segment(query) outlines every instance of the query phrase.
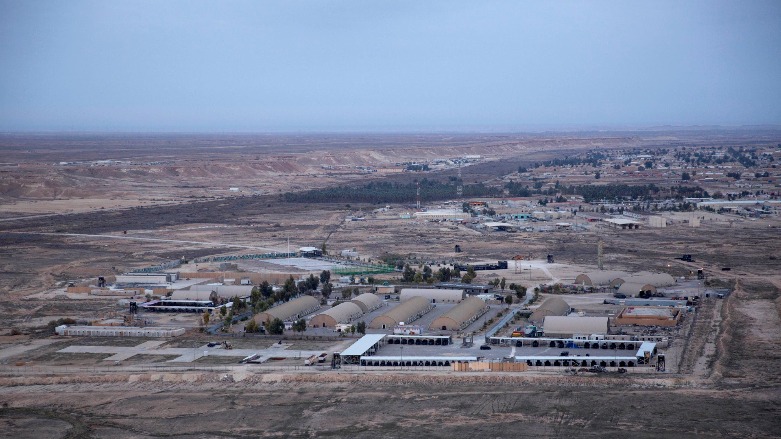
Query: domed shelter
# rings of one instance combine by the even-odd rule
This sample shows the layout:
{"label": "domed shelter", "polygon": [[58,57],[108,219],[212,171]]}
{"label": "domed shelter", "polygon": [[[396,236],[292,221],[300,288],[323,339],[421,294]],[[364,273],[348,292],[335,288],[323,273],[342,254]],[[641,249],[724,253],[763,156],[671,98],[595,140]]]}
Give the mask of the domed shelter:
{"label": "domed shelter", "polygon": [[356,304],[352,302],[344,302],[322,312],[311,319],[309,323],[309,327],[334,327],[338,324],[348,323],[353,320],[358,318],[364,314],[361,308]]}
{"label": "domed shelter", "polygon": [[377,329],[385,329],[392,328],[402,322],[409,323],[419,318],[433,309],[434,305],[430,300],[424,297],[413,297],[408,300],[391,309],[385,313],[373,319],[369,325],[370,328]]}
{"label": "domed shelter", "polygon": [[405,288],[400,291],[400,301],[404,302],[414,297],[423,297],[427,299],[432,303],[458,303],[462,301],[464,297],[464,291],[461,289],[433,289]]}
{"label": "domed shelter", "polygon": [[558,297],[551,297],[542,302],[542,303],[531,315],[528,321],[536,325],[541,325],[546,316],[566,316],[570,310],[570,306],[562,299]]}
{"label": "domed shelter", "polygon": [[434,320],[430,326],[431,330],[461,330],[473,322],[490,309],[483,300],[475,297],[471,297],[464,300],[453,308]]}
{"label": "domed shelter", "polygon": [[353,303],[360,307],[363,313],[367,313],[376,309],[382,306],[382,300],[376,295],[372,293],[365,293],[358,296],[351,301]]}
{"label": "domed shelter", "polygon": [[627,282],[639,283],[644,284],[649,284],[655,287],[665,287],[675,285],[675,280],[670,274],[665,273],[640,272],[627,279]]}
{"label": "domed shelter", "polygon": [[320,302],[312,296],[302,296],[269,309],[266,311],[258,314],[253,318],[257,323],[262,324],[269,322],[275,318],[285,321],[289,321],[299,319],[304,316],[313,312],[320,308]]}
{"label": "domed shelter", "polygon": [[605,270],[601,271],[596,271],[584,273],[577,276],[574,283],[580,286],[588,286],[592,287],[607,286],[615,287],[629,277],[627,273],[619,271],[608,271]]}
{"label": "domed shelter", "polygon": [[632,281],[628,281],[622,284],[617,291],[617,293],[625,295],[627,297],[634,297],[638,296],[638,294],[647,292],[654,293],[658,290],[656,287],[650,284],[646,283],[640,283]]}

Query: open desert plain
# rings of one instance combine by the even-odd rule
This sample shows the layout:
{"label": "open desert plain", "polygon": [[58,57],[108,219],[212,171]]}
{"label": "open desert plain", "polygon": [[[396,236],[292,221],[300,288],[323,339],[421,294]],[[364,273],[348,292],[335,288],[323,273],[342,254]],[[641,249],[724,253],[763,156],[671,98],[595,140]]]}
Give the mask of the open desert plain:
{"label": "open desert plain", "polygon": [[[2,135],[0,284],[0,419],[3,437],[67,438],[185,437],[775,437],[781,429],[781,375],[777,370],[781,348],[781,222],[778,215],[781,137],[777,131],[700,131],[523,135]],[[365,322],[394,306],[400,291],[433,288],[442,279],[444,270],[489,262],[507,261],[507,265],[477,271],[461,285],[493,286],[494,296],[484,298],[488,312],[467,326],[447,331],[430,327],[432,317],[454,306],[441,303],[418,321],[423,334],[451,338],[451,348],[381,345],[376,358],[397,358],[383,365],[349,361],[346,352],[366,334],[391,339],[393,328],[338,331],[311,325],[318,314],[361,293],[375,294],[383,307],[345,323]],[[566,300],[573,316],[605,315],[610,322],[607,340],[638,340],[651,333],[658,342],[652,357],[624,369],[608,361],[604,368],[530,362],[517,355],[512,329],[526,325],[548,297]],[[614,289],[578,284],[579,274],[604,271],[665,273],[675,280],[657,296],[687,296],[675,328],[618,326]],[[208,284],[213,290],[240,284],[257,291],[264,281],[282,293],[236,295],[226,315],[217,307],[191,312],[155,312],[143,306]],[[258,315],[308,295],[322,308],[301,315],[306,328],[256,331],[247,327]],[[158,336],[54,333],[56,328],[153,328],[183,332]],[[179,279],[160,285],[120,284],[134,273],[177,273]],[[475,356],[474,364],[520,364],[517,370],[481,369],[454,361],[455,356]],[[329,287],[306,285],[307,276],[319,277],[329,270]],[[453,359],[447,366],[410,362],[425,357]],[[307,356],[323,351],[327,361],[306,366]],[[592,196],[587,187],[612,188],[616,193]],[[584,358],[574,340],[565,358]],[[561,354],[530,350],[529,359]],[[651,184],[655,189],[638,195],[630,191]],[[285,296],[287,278],[299,284]],[[621,228],[619,218],[639,226]],[[517,312],[509,323],[500,317]],[[662,217],[666,227],[651,226]],[[131,313],[131,301],[142,308]]]}

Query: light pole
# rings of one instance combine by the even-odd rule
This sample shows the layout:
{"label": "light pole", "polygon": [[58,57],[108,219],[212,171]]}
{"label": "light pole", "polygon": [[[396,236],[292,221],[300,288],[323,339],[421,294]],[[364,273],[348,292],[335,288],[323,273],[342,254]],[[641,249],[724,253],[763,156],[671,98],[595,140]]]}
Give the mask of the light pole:
{"label": "light pole", "polygon": [[400,365],[403,370],[403,346],[400,346]]}

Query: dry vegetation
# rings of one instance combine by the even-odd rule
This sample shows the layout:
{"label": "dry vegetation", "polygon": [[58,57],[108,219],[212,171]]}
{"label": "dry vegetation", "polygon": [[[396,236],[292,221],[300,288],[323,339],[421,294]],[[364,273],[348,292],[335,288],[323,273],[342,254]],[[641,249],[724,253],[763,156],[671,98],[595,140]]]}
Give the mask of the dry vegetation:
{"label": "dry vegetation", "polygon": [[[781,246],[778,218],[734,224],[704,222],[700,228],[675,227],[599,234],[605,242],[606,266],[630,270],[664,270],[680,276],[703,265],[711,277],[736,288],[725,300],[702,306],[694,320],[680,373],[657,376],[590,377],[555,374],[503,374],[302,372],[287,368],[254,368],[195,363],[175,370],[164,364],[165,357],[139,356],[117,368],[102,366],[104,355],[56,353],[71,341],[63,340],[0,360],[0,437],[134,437],[498,437],[777,437],[780,430],[781,272],[776,256]],[[597,234],[565,232],[500,234],[430,223],[405,222],[389,217],[363,222],[344,222],[350,211],[369,211],[377,206],[284,204],[274,192],[281,188],[318,186],[347,181],[382,178],[355,172],[324,172],[321,163],[378,167],[421,156],[480,154],[489,162],[464,169],[465,180],[483,181],[506,167],[509,173],[521,163],[587,147],[663,146],[678,142],[701,144],[716,141],[705,136],[663,140],[659,137],[622,136],[554,138],[493,136],[452,138],[430,136],[258,138],[237,136],[233,138],[33,139],[4,138],[4,161],[20,163],[19,168],[5,167],[0,175],[3,216],[52,215],[0,222],[0,311],[6,328],[20,328],[26,335],[0,335],[0,348],[21,345],[49,336],[35,330],[56,317],[93,318],[116,312],[116,299],[54,299],[43,301],[26,297],[63,281],[105,275],[176,258],[237,252],[251,248],[282,248],[288,235],[299,245],[319,245],[327,236],[329,249],[354,248],[373,259],[391,253],[431,262],[454,258],[453,245],[462,244],[462,257],[477,260],[507,259],[516,254],[555,255],[558,262],[593,268]],[[94,169],[88,166],[56,167],[54,162],[76,160],[171,161],[164,165]],[[127,209],[93,208],[92,201],[113,198],[151,205]],[[255,187],[267,196],[232,196],[215,192],[232,186]],[[193,334],[169,343],[173,346],[197,346],[208,338]],[[83,344],[137,345],[139,340],[88,339]],[[59,215],[47,202],[73,204],[75,213]],[[671,259],[684,252],[698,255],[694,265]],[[522,281],[522,275],[509,274],[508,281]],[[396,216],[405,206],[394,206]]]}

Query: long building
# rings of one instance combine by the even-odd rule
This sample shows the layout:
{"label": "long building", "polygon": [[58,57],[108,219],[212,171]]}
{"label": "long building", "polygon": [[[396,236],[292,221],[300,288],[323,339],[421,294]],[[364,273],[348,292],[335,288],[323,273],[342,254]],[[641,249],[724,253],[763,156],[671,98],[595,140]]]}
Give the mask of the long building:
{"label": "long building", "polygon": [[372,320],[368,327],[375,329],[386,329],[393,328],[401,322],[409,323],[421,317],[433,309],[435,305],[428,299],[424,297],[412,297]]}
{"label": "long building", "polygon": [[546,337],[559,337],[566,338],[575,337],[578,335],[607,334],[609,327],[608,317],[584,317],[546,316],[543,322],[543,330]]}
{"label": "long building", "polygon": [[431,330],[460,330],[466,327],[488,311],[490,307],[482,300],[475,297],[469,297],[445,313],[434,320],[430,326]]}
{"label": "long building", "polygon": [[186,332],[184,328],[143,327],[109,326],[74,326],[62,325],[55,328],[55,332],[59,335],[68,336],[102,336],[125,337],[170,337],[183,335]]}
{"label": "long building", "polygon": [[464,291],[459,289],[429,289],[405,288],[400,291],[400,301],[404,302],[414,297],[424,297],[432,303],[458,303],[462,301],[464,297]]}
{"label": "long building", "polygon": [[542,303],[531,315],[528,321],[536,325],[541,325],[545,317],[550,316],[566,316],[570,310],[570,306],[562,299],[558,297],[551,297],[542,302]]}
{"label": "long building", "polygon": [[619,285],[624,282],[625,279],[629,277],[629,274],[621,271],[610,271],[604,270],[602,271],[596,271],[584,273],[577,276],[574,283],[578,285],[595,287],[602,286],[607,286],[614,287]]}
{"label": "long building", "polygon": [[356,303],[350,302],[344,302],[320,313],[311,319],[309,323],[309,327],[334,327],[338,324],[348,323],[358,318],[364,314],[362,310]]}
{"label": "long building", "polygon": [[255,321],[260,324],[264,324],[271,321],[276,318],[285,321],[296,320],[319,309],[321,304],[317,299],[311,296],[303,296],[285,303],[258,314],[254,317]]}
{"label": "long building", "polygon": [[372,293],[364,293],[354,298],[354,299],[350,301],[360,307],[363,313],[367,313],[372,311],[382,306],[383,302],[378,296]]}

